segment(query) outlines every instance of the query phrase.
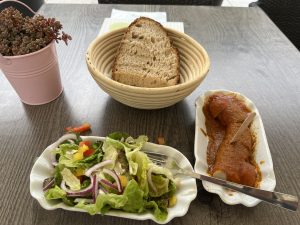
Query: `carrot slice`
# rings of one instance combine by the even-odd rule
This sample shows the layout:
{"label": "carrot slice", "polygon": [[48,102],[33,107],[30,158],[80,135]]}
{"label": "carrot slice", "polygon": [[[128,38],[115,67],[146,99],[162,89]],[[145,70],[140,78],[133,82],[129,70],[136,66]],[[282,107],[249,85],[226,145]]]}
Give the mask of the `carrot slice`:
{"label": "carrot slice", "polygon": [[91,125],[88,123],[83,123],[83,124],[77,127],[69,127],[65,128],[67,132],[72,132],[79,133],[90,130],[91,129]]}

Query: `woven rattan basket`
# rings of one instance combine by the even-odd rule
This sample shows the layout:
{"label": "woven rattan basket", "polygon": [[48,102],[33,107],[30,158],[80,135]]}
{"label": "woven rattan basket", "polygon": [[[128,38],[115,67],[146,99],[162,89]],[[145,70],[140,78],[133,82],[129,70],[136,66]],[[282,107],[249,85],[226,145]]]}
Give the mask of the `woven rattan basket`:
{"label": "woven rattan basket", "polygon": [[122,28],[108,33],[95,39],[90,45],[87,51],[86,60],[88,68],[92,76],[99,86],[114,99],[124,104],[135,108],[146,109],[156,109],[170,106],[182,100],[197,88],[206,76],[209,70],[210,62],[208,55],[204,48],[196,41],[187,35],[183,33],[170,29],[166,29],[175,47],[179,50],[180,58],[180,83],[177,85],[167,87],[155,88],[147,88],[131,86],[120,83],[111,79],[112,65],[120,43],[126,28]]}

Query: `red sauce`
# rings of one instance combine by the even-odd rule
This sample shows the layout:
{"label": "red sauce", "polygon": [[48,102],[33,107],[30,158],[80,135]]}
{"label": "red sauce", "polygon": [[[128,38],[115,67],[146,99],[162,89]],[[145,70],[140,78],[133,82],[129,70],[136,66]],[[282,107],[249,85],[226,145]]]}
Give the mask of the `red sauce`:
{"label": "red sauce", "polygon": [[235,95],[214,94],[208,98],[203,108],[203,110],[206,120],[206,129],[209,140],[207,152],[208,173],[214,176],[221,176],[230,181],[250,186],[256,186],[260,179],[260,174],[259,169],[253,158],[254,145],[255,143],[254,137],[251,133],[250,128],[245,129],[242,134],[237,137],[233,143],[230,143],[232,138],[243,122],[247,117],[250,111],[241,100],[237,99]]}

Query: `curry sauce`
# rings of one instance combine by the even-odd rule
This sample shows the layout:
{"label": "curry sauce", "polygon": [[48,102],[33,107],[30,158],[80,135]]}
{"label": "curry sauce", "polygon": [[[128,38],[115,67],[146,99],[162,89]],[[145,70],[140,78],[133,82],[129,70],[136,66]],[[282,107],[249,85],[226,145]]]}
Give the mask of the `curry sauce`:
{"label": "curry sauce", "polygon": [[259,168],[253,157],[254,153],[255,137],[248,126],[235,140],[232,144],[231,142],[232,138],[251,111],[247,107],[246,105],[233,94],[224,94],[218,93],[211,96],[207,99],[203,109],[206,121],[205,120],[206,129],[209,140],[207,150],[207,155],[208,173],[213,176],[219,177],[234,182],[250,186],[257,186],[261,178]]}

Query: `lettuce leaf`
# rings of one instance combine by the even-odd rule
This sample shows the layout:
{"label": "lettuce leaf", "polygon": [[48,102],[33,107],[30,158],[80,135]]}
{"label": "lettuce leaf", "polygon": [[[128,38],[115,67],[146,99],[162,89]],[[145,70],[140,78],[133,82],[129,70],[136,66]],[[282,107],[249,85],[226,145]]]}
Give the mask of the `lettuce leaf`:
{"label": "lettuce leaf", "polygon": [[60,144],[58,149],[56,149],[55,153],[62,155],[66,155],[68,151],[77,150],[78,150],[78,147],[80,147],[76,144],[64,143],[66,144]]}
{"label": "lettuce leaf", "polygon": [[127,160],[128,160],[129,166],[129,171],[131,175],[136,175],[137,173],[138,168],[139,164],[136,161],[136,154],[140,153],[140,151],[145,143],[147,142],[148,138],[145,136],[140,136],[136,139],[134,139],[131,137],[127,138],[125,143],[123,144]]}
{"label": "lettuce leaf", "polygon": [[55,187],[48,190],[44,193],[46,199],[49,200],[62,199],[62,200],[65,204],[70,206],[74,206],[74,198],[71,198],[67,197],[67,195],[65,191],[60,188],[56,185],[55,186]]}
{"label": "lettuce leaf", "polygon": [[73,174],[69,169],[65,168],[61,171],[61,174],[63,178],[63,179],[70,188],[71,190],[76,191],[80,190],[81,188],[81,184],[79,179],[74,175]]}
{"label": "lettuce leaf", "polygon": [[60,156],[59,161],[59,165],[64,165],[65,167],[72,168],[78,168],[87,169],[91,167],[99,162],[100,162],[99,155],[102,159],[102,154],[100,153],[98,153],[98,155],[93,155],[86,158],[82,160],[74,160],[69,158],[65,156],[64,155]]}
{"label": "lettuce leaf", "polygon": [[156,189],[156,191],[155,191],[150,188],[149,196],[150,195],[152,197],[158,197],[163,195],[169,192],[169,179],[163,175],[159,174],[152,174],[152,181]]}
{"label": "lettuce leaf", "polygon": [[97,198],[96,205],[99,210],[101,213],[105,213],[111,208],[117,209],[121,209],[128,212],[141,212],[144,210],[143,205],[143,192],[139,187],[136,181],[134,180],[130,180],[124,191],[123,195],[111,194],[99,195]]}
{"label": "lettuce leaf", "polygon": [[78,208],[82,209],[86,211],[91,215],[96,215],[94,214],[98,213],[98,208],[97,210],[96,204],[85,204],[85,201],[84,200],[80,201],[77,205],[74,206],[77,208]]}
{"label": "lettuce leaf", "polygon": [[159,166],[154,164],[151,164],[150,166],[149,164],[149,168],[151,166],[152,168],[152,173],[156,174],[160,174],[165,176],[171,180],[173,180],[173,176],[170,170],[164,167]]}
{"label": "lettuce leaf", "polygon": [[117,154],[117,149],[125,151],[126,157],[129,164],[129,171],[131,175],[136,175],[138,168],[138,163],[131,159],[134,158],[135,153],[140,151],[144,144],[149,139],[145,136],[140,136],[136,139],[132,139],[134,138],[129,137],[123,142],[107,137],[105,142],[103,146],[104,152],[105,152],[104,159],[108,158],[113,160],[115,161],[117,157],[117,156],[114,155]]}
{"label": "lettuce leaf", "polygon": [[124,191],[123,195],[127,197],[128,200],[127,201],[123,208],[122,208],[124,211],[136,213],[140,213],[144,211],[144,205],[143,207],[144,202],[143,197],[143,192],[139,187],[136,181],[134,180],[130,180],[125,190]]}
{"label": "lettuce leaf", "polygon": [[115,209],[122,209],[128,200],[128,198],[127,197],[123,195],[119,195],[111,193],[109,194],[101,195],[97,197],[96,206],[97,210],[103,214],[104,214],[112,208]]}
{"label": "lettuce leaf", "polygon": [[121,141],[122,139],[126,140],[129,136],[130,135],[124,132],[114,132],[110,134],[109,133],[108,137],[115,140]]}
{"label": "lettuce leaf", "polygon": [[171,197],[175,195],[177,188],[175,182],[172,180],[170,180],[169,184],[169,188],[168,197]]}
{"label": "lettuce leaf", "polygon": [[148,168],[149,160],[146,154],[142,152],[139,151],[132,155],[131,160],[138,165],[136,174],[137,180],[141,189],[144,193],[144,196],[147,197],[149,192],[149,189],[147,177],[147,172]]}
{"label": "lettuce leaf", "polygon": [[72,206],[76,205],[74,203],[74,198],[68,197],[66,196],[62,198],[62,201],[67,205]]}
{"label": "lettuce leaf", "polygon": [[45,193],[45,197],[47,200],[60,199],[64,199],[62,198],[66,197],[66,192],[56,185],[54,186],[56,187],[47,190]]}
{"label": "lettuce leaf", "polygon": [[[118,157],[118,152],[119,146],[114,143],[115,144],[113,144],[109,142],[105,141],[103,145],[103,153],[104,151],[103,161],[107,160],[111,160],[114,162],[107,168],[113,169],[115,166],[116,161]],[[119,142],[117,141],[116,141],[117,143]]]}
{"label": "lettuce leaf", "polygon": [[65,167],[62,165],[57,165],[55,168],[55,175],[54,173],[55,184],[60,186],[60,185],[62,181],[62,176],[60,171]]}
{"label": "lettuce leaf", "polygon": [[154,201],[150,201],[146,202],[145,200],[144,207],[146,209],[148,209],[152,211],[154,215],[154,216],[158,221],[162,221],[166,220],[168,214],[167,209],[168,208],[160,208],[156,202]]}

